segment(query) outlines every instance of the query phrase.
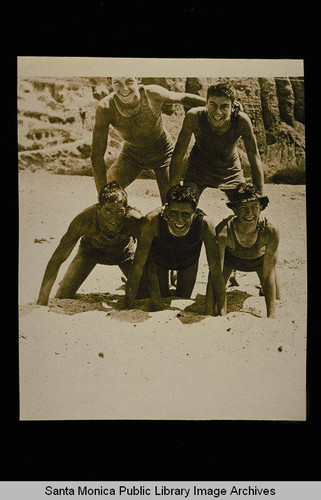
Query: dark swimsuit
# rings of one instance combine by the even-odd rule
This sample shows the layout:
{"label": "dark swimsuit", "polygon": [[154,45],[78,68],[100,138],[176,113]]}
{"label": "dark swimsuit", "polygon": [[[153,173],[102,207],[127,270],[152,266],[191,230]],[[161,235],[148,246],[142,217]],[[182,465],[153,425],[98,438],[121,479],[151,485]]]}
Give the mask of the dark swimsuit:
{"label": "dark swimsuit", "polygon": [[222,221],[216,228],[216,234],[218,235],[226,225],[227,227],[227,232],[230,239],[233,243],[233,247],[226,247],[225,252],[224,264],[232,269],[247,272],[259,271],[262,268],[264,259],[265,247],[262,240],[265,233],[268,229],[268,222],[266,219],[262,219],[259,223],[258,235],[255,243],[250,247],[245,247],[241,245],[237,239],[233,225],[234,216],[230,216]]}
{"label": "dark swimsuit", "polygon": [[124,161],[142,169],[152,169],[169,166],[173,149],[173,142],[168,132],[163,127],[162,114],[155,115],[149,104],[144,87],[142,85],[139,89],[141,100],[141,104],[139,109],[135,115],[128,117],[124,116],[119,112],[115,103],[115,93],[110,94],[110,108],[114,114],[111,123],[120,134],[123,140],[125,141],[121,152],[118,159],[118,162]]}
{"label": "dark swimsuit", "polygon": [[158,236],[154,238],[151,247],[151,253],[154,263],[166,269],[181,270],[188,268],[197,262],[199,258],[202,245],[201,232],[203,218],[205,214],[200,209],[196,209],[196,213],[189,232],[184,237],[176,237],[169,232],[168,223],[163,219],[161,212],[158,216]]}
{"label": "dark swimsuit", "polygon": [[222,134],[216,133],[210,125],[206,108],[201,107],[197,112],[198,124],[194,133],[195,137],[195,142],[188,159],[187,170],[185,175],[184,182],[192,182],[203,188],[210,187],[224,189],[233,189],[240,183],[245,182],[238,152],[236,148],[237,142],[241,135],[239,130],[238,119],[238,114],[232,115],[230,125],[227,131]]}

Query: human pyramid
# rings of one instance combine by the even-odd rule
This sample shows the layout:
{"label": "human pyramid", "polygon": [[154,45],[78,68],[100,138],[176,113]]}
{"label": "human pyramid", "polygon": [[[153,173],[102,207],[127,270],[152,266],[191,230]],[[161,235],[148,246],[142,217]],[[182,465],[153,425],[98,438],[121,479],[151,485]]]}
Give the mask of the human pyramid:
{"label": "human pyramid", "polygon": [[[125,308],[133,309],[137,299],[150,297],[157,309],[165,308],[163,298],[170,295],[169,283],[173,281],[173,272],[177,273],[175,296],[190,299],[196,280],[201,249],[204,242],[209,269],[204,314],[225,315],[227,311],[226,284],[232,273],[238,270],[245,272],[257,272],[265,299],[267,316],[271,318],[275,317],[275,301],[280,297],[276,272],[279,232],[261,214],[270,201],[263,193],[264,175],[251,120],[235,97],[235,92],[229,82],[208,86],[206,99],[193,94],[170,91],[158,85],[142,85],[138,77],[114,77],[110,79],[114,91],[101,100],[97,106],[92,141],[92,165],[99,202],[84,210],[73,219],[46,267],[37,302],[46,306],[61,265],[69,256],[80,239],[79,248],[58,288],[56,298],[74,298],[78,289],[97,264],[118,266],[126,277]],[[154,170],[162,205],[145,215],[132,208],[128,202],[125,189],[136,179],[143,170]],[[196,206],[202,193],[208,187],[221,189],[227,196],[227,206],[233,212],[215,227],[211,218]],[[163,126],[161,108],[164,103],[181,103],[188,109],[175,145]],[[104,158],[110,125],[120,133],[123,143],[119,156],[107,171]],[[252,184],[245,181],[237,148],[239,138],[243,139],[251,169]],[[193,134],[195,141],[187,160],[187,170],[183,172],[183,160]]]}

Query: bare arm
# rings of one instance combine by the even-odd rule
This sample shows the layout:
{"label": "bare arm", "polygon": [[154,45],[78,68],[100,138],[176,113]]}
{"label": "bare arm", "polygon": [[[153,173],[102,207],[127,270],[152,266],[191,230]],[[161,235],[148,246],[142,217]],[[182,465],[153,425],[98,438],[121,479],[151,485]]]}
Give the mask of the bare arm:
{"label": "bare arm", "polygon": [[92,147],[91,160],[97,192],[99,193],[102,187],[106,185],[107,181],[106,172],[106,167],[104,159],[104,155],[106,151],[107,145],[109,124],[110,124],[109,110],[99,105],[96,110],[95,121],[92,139]]}
{"label": "bare arm", "polygon": [[197,122],[197,116],[192,112],[188,112],[185,116],[180,133],[179,134],[173,152],[169,169],[170,179],[170,185],[172,186],[180,183],[182,175],[183,164],[183,160],[188,147]]}
{"label": "bare arm", "polygon": [[198,95],[190,93],[171,91],[161,86],[157,85],[146,85],[145,87],[148,96],[150,100],[156,102],[160,107],[164,103],[169,104],[174,103],[178,103],[190,108],[195,107],[201,106],[205,106],[206,102],[206,99]]}
{"label": "bare arm", "polygon": [[267,317],[274,318],[275,316],[276,285],[276,278],[275,273],[278,253],[279,237],[279,231],[272,227],[268,243],[267,242],[264,258],[263,265],[262,282],[266,305],[267,311]]}
{"label": "bare arm", "polygon": [[47,265],[38,296],[37,304],[43,305],[47,305],[52,287],[57,277],[58,272],[62,263],[68,258],[78,240],[85,232],[86,225],[81,218],[82,214],[79,214],[71,223],[67,231],[63,236],[58,246],[54,252]]}
{"label": "bare arm", "polygon": [[239,115],[241,134],[243,139],[247,154],[251,169],[252,179],[253,183],[257,188],[261,194],[263,194],[264,176],[260,155],[258,150],[256,138],[254,133],[252,124],[250,119],[246,113],[241,112]]}
{"label": "bare arm", "polygon": [[214,224],[206,217],[204,217],[202,229],[202,238],[204,242],[206,251],[207,259],[209,267],[209,279],[211,280],[216,301],[219,315],[226,315],[227,310],[226,299],[226,294],[225,283],[221,268],[219,245],[216,238]]}
{"label": "bare arm", "polygon": [[[157,234],[158,220],[157,214],[150,216],[148,215],[141,222],[140,234],[138,238],[138,241],[134,259],[129,272],[126,288],[125,301],[125,306],[130,309],[134,307],[136,295],[139,287],[140,281],[144,271],[144,267],[147,260],[152,242],[154,237]],[[147,280],[152,279],[150,273],[147,274]]]}

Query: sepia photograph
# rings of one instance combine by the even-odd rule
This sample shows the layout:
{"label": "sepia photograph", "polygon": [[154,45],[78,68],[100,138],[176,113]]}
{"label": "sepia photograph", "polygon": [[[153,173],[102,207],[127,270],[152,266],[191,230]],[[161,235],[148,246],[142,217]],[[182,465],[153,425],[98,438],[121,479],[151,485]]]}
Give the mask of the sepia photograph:
{"label": "sepia photograph", "polygon": [[19,229],[18,307],[20,420],[195,420],[306,421],[307,297],[305,99],[304,60],[292,59],[169,59],[19,56],[17,60],[17,112]]}

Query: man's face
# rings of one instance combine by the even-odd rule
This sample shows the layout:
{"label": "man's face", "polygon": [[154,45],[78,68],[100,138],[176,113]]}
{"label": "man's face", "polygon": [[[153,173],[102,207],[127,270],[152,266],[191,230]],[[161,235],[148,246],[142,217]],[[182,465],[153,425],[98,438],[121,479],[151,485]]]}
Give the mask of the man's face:
{"label": "man's face", "polygon": [[139,98],[139,80],[135,77],[112,77],[112,86],[115,93],[122,103],[126,104],[131,103],[136,99],[134,98]]}
{"label": "man's face", "polygon": [[174,236],[181,237],[186,235],[190,229],[193,221],[195,211],[194,210],[189,202],[171,202],[168,207],[167,215],[168,219],[167,218],[168,226],[170,231]]}
{"label": "man's face", "polygon": [[234,211],[239,221],[247,226],[255,226],[259,219],[261,211],[261,204],[259,200],[254,200],[242,203],[241,203],[234,208]]}
{"label": "man's face", "polygon": [[100,224],[102,230],[106,230],[112,232],[118,232],[121,228],[123,224],[127,211],[126,205],[121,201],[113,203],[106,203],[99,208]]}
{"label": "man's face", "polygon": [[212,96],[208,98],[206,105],[209,118],[214,128],[221,129],[227,127],[229,123],[231,118],[232,106],[232,101],[228,97],[222,96]]}

